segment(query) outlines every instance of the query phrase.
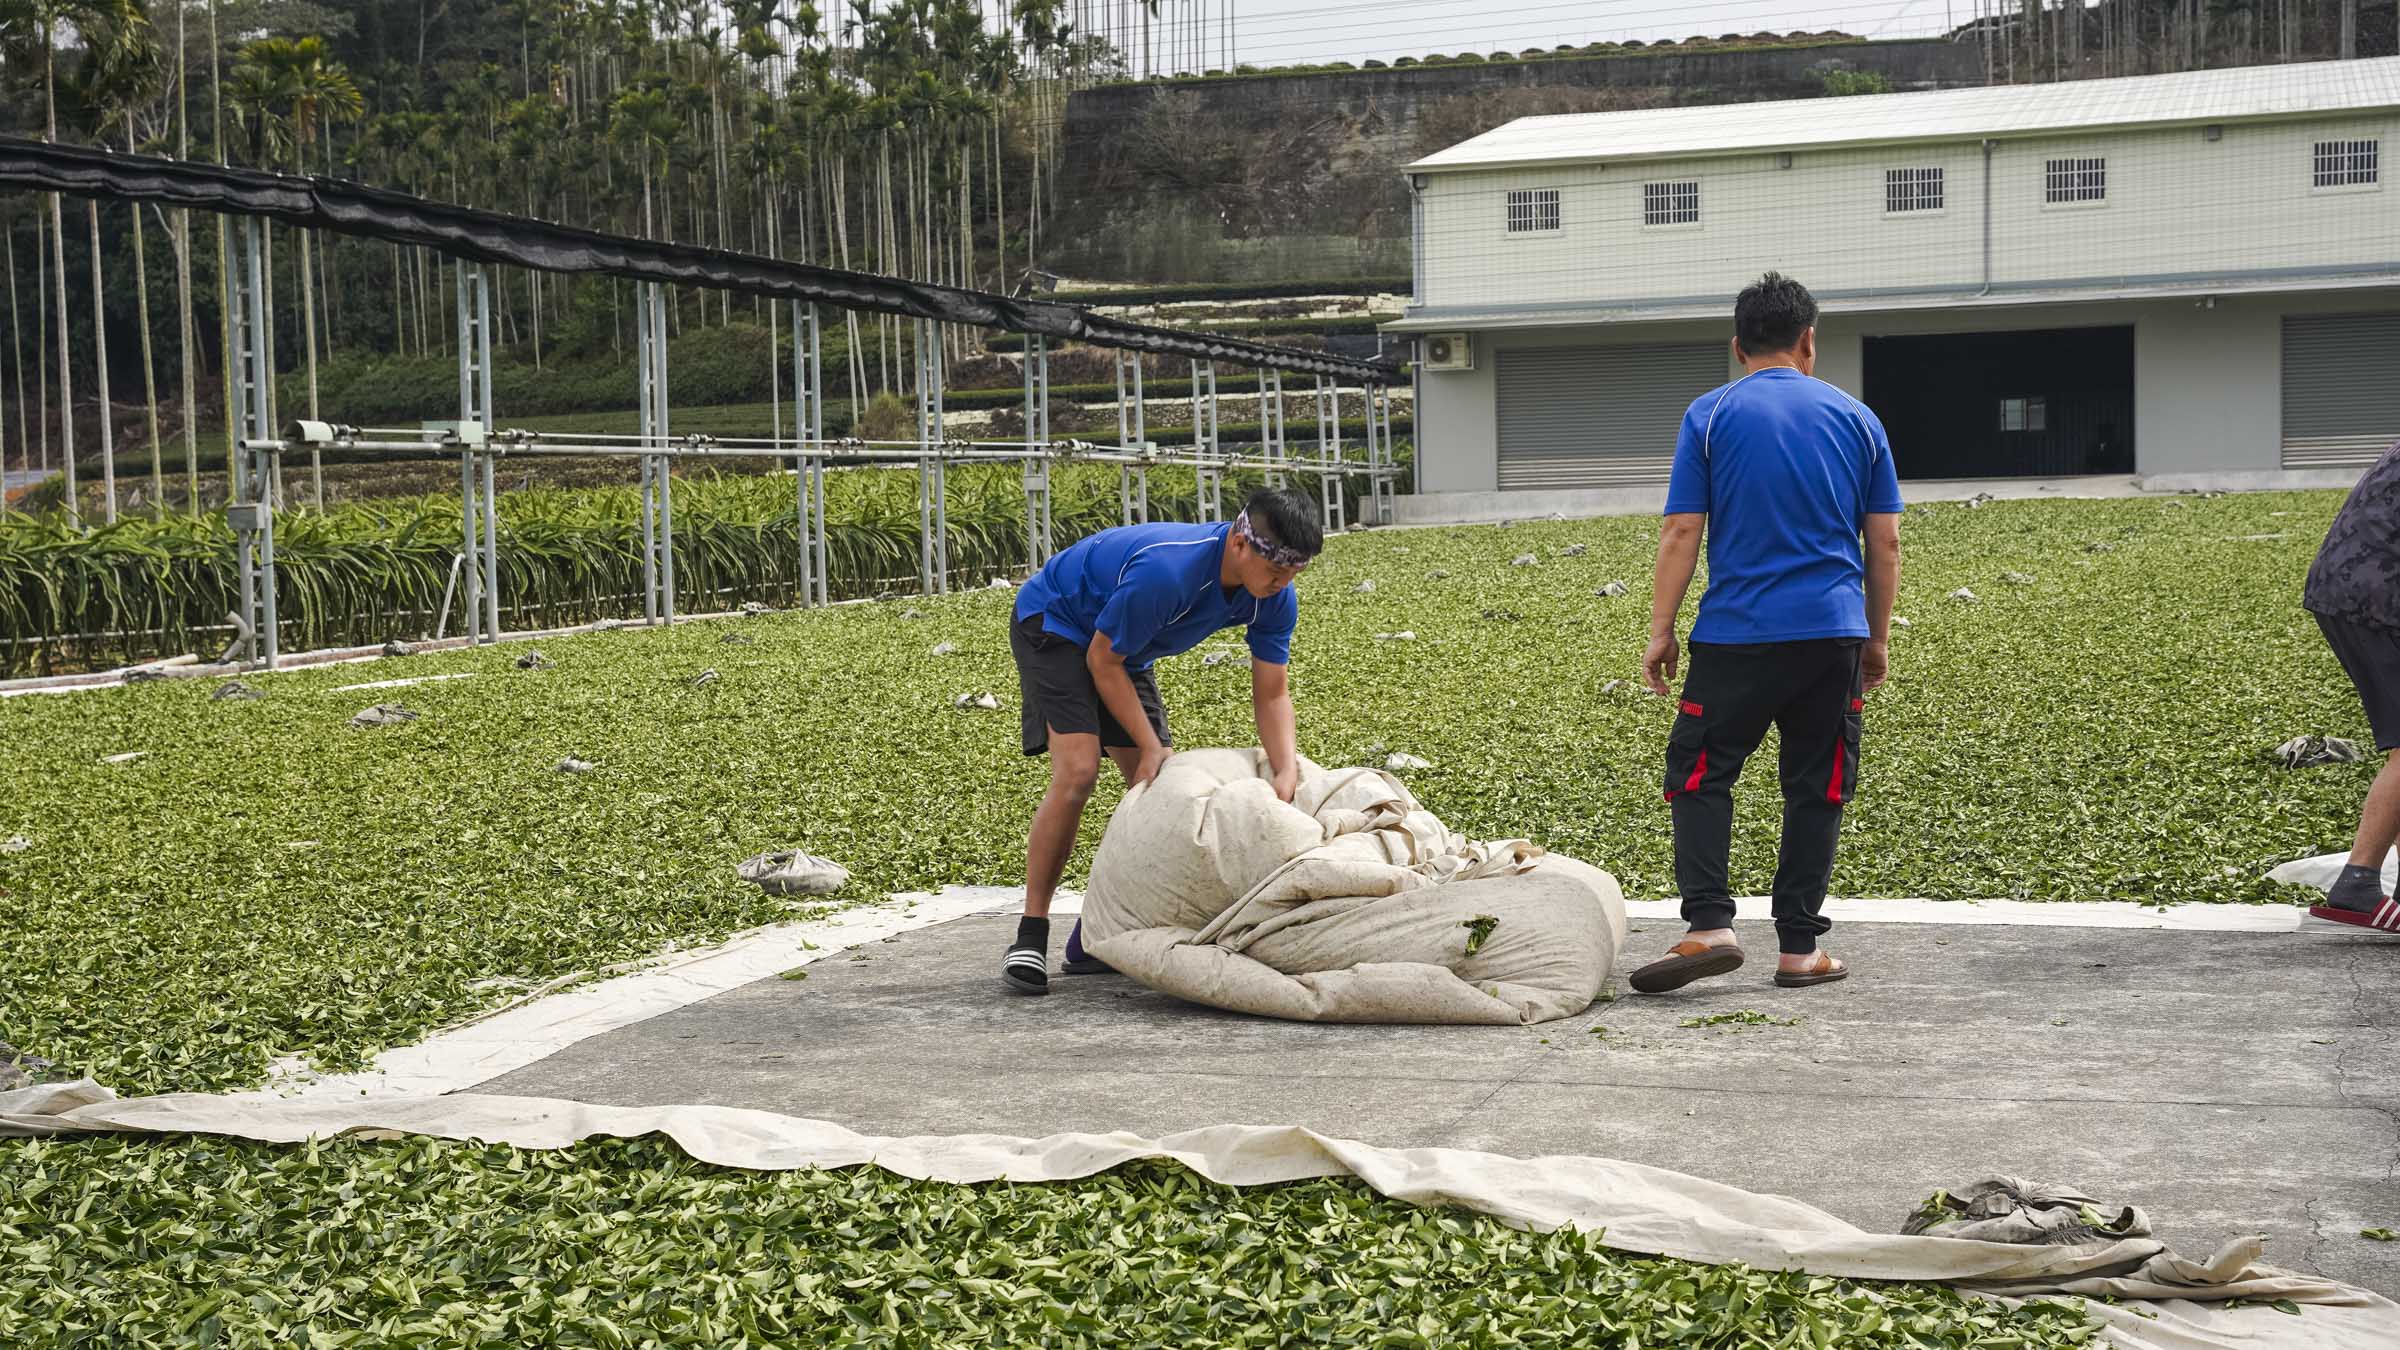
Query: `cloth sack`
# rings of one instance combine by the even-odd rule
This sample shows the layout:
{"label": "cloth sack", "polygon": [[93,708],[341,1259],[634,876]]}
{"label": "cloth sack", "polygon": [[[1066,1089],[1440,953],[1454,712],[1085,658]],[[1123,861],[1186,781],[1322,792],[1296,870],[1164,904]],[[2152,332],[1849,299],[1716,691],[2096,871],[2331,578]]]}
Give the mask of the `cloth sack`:
{"label": "cloth sack", "polygon": [[1152,782],[1130,792],[1112,817],[1096,857],[1081,919],[1085,951],[1146,984],[1194,1003],[1309,1022],[1522,1024],[1567,1017],[1585,1009],[1607,984],[1627,932],[1621,890],[1609,873],[1518,839],[1478,843],[1450,831],[1389,772],[1366,768],[1327,770],[1305,762],[1293,803],[1276,798],[1265,754],[1255,749],[1202,749],[1176,753]]}

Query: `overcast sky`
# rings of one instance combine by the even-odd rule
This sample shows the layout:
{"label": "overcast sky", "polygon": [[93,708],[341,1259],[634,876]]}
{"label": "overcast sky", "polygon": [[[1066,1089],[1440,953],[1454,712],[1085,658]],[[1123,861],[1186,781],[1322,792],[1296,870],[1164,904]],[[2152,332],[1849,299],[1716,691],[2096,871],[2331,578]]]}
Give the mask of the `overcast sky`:
{"label": "overcast sky", "polygon": [[[1657,40],[1737,32],[1839,29],[1871,38],[1933,35],[1974,18],[1978,0],[1521,0],[1500,5],[1484,0],[1230,0],[1234,7],[1233,40],[1240,63],[1262,66],[1476,51],[1483,54],[1606,40]],[[1222,26],[1209,39],[1210,65],[1218,64]],[[1228,0],[1205,0],[1212,15]],[[1177,0],[1161,7],[1172,14]]]}

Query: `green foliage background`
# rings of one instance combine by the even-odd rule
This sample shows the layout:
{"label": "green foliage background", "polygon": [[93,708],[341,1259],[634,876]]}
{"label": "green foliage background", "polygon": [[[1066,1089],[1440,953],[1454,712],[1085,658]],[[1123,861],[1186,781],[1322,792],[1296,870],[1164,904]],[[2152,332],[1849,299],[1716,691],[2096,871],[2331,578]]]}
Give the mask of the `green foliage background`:
{"label": "green foliage background", "polygon": [[[1017,753],[1005,592],[986,592],[740,620],[755,645],[724,645],[727,624],[619,631],[544,646],[554,670],[516,671],[520,645],[264,678],[265,700],[213,703],[205,684],[173,682],[67,697],[0,700],[10,771],[0,828],[32,846],[0,857],[0,1023],[12,1042],[131,1091],[249,1086],[282,1054],[347,1068],[502,998],[475,983],[496,975],[541,981],[789,916],[732,876],[739,858],[795,843],[851,866],[859,895],[1014,877],[1043,777]],[[2300,577],[2339,497],[2322,494],[1945,506],[1911,513],[1892,683],[1870,699],[1861,780],[1835,882],[1840,895],[2174,901],[2271,901],[2263,870],[2346,841],[2371,765],[2282,771],[2259,751],[2302,730],[2364,735],[2359,706],[2297,600]],[[1660,765],[1670,706],[1637,689],[1654,522],[1625,518],[1341,537],[1305,580],[1294,671],[1303,749],[1322,764],[1364,762],[1401,749],[1433,761],[1409,779],[1428,806],[1470,835],[1526,837],[1614,870],[1635,897],[1672,894]],[[1189,654],[1158,668],[1178,744],[1250,741],[1246,671]],[[1770,740],[1740,796],[1735,885],[1764,890],[1778,817]],[[395,698],[426,715],[402,729],[351,731],[350,713]],[[357,680],[437,673],[473,676],[394,691],[336,692]],[[999,714],[954,710],[958,693],[998,692]],[[600,765],[589,777],[550,772],[568,754]]]}

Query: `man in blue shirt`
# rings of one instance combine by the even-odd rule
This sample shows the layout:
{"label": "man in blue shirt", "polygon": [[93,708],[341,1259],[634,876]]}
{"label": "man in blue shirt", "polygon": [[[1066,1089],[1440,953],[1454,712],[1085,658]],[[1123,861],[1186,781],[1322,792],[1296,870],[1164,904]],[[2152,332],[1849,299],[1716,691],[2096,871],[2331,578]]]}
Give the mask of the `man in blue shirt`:
{"label": "man in blue shirt", "polygon": [[1783,833],[1772,903],[1780,950],[1777,986],[1798,987],[1840,980],[1848,969],[1817,946],[1843,809],[1855,791],[1864,697],[1887,677],[1889,622],[1899,574],[1898,520],[1902,505],[1888,439],[1876,416],[1857,400],[1814,377],[1816,302],[1801,284],[1771,272],[1737,297],[1733,353],[1746,375],[1695,400],[1682,423],[1661,533],[1645,679],[1663,697],[1677,671],[1676,621],[1705,531],[1710,578],[1689,643],[1689,663],[1667,752],[1665,794],[1671,810],[1678,886],[1688,931],[1667,956],[1634,972],[1629,983],[1639,992],[1664,992],[1741,966],[1728,879],[1734,782],[1771,724],[1780,730]]}
{"label": "man in blue shirt", "polygon": [[[1056,555],[1019,590],[1010,637],[1020,679],[1023,751],[1028,756],[1050,755],[1050,784],[1029,831],[1025,916],[1002,964],[1005,987],[1027,995],[1048,993],[1048,910],[1097,780],[1099,758],[1105,750],[1130,789],[1152,780],[1171,752],[1167,721],[1151,672],[1153,661],[1189,650],[1222,629],[1244,626],[1251,656],[1254,718],[1279,798],[1292,800],[1299,774],[1295,718],[1286,678],[1298,606],[1291,584],[1324,545],[1316,506],[1298,491],[1262,490],[1230,524],[1139,524],[1103,531]],[[1106,969],[1079,949],[1079,927],[1066,946],[1069,973]]]}

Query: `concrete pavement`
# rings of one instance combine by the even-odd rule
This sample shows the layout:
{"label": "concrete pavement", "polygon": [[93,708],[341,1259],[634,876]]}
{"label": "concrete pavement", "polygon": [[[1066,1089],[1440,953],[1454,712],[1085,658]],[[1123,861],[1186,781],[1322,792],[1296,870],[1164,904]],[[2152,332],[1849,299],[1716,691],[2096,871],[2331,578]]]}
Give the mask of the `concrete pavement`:
{"label": "concrete pavement", "polygon": [[[1317,1027],[1242,1017],[1183,1004],[1116,976],[1062,978],[1047,999],[1005,995],[994,970],[1014,920],[996,913],[939,924],[816,961],[802,980],[767,979],[577,1044],[477,1089],[621,1104],[714,1103],[786,1111],[880,1133],[1166,1131],[1218,1122],[1293,1123],[1386,1145],[1448,1145],[1517,1154],[1588,1153],[1637,1160],[1807,1200],[1870,1229],[1890,1231],[1932,1190],[1996,1173],[2072,1183],[2105,1200],[2144,1206],[2168,1241],[2196,1255],[2239,1233],[2265,1233],[2270,1260],[2400,1296],[2400,1246],[2361,1239],[2361,1228],[2400,1227],[2400,943],[2308,935],[1846,923],[1828,941],[1858,972],[1846,983],[1798,992],[1772,989],[1772,932],[1745,931],[1753,960],[1738,974],[1657,999],[1628,995],[1565,1021],[1527,1028]],[[1744,1010],[1800,1019],[1795,1026],[1680,1026],[1684,1020]],[[1633,961],[1667,945],[1676,924],[1637,921]]]}

